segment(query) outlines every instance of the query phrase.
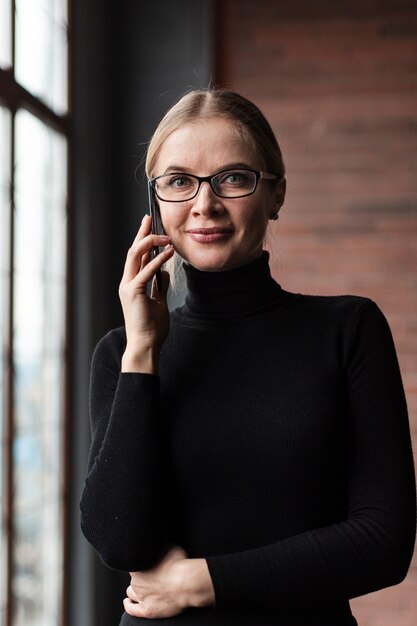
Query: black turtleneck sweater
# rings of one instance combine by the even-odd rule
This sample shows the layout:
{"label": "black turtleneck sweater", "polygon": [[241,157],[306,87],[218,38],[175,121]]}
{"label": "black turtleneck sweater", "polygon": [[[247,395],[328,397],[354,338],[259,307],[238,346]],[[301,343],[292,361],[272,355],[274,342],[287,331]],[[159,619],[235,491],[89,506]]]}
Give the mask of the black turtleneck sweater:
{"label": "black turtleneck sweater", "polygon": [[[340,626],[357,624],[350,612],[348,599],[402,581],[412,556],[415,527],[415,491],[413,465],[406,406],[396,355],[387,322],[372,300],[350,296],[331,297],[305,296],[285,292],[270,276],[267,253],[252,264],[228,272],[205,273],[186,266],[189,293],[184,306],[172,312],[169,336],[161,353],[160,376],[119,372],[126,339],[123,327],[110,332],[100,341],[93,356],[91,386],[92,447],[81,505],[83,531],[108,567],[129,571],[147,568],[159,558],[168,541],[183,546],[191,557],[206,557],[215,590],[216,608],[192,609],[177,617],[151,621],[155,625],[232,626]],[[121,624],[135,626],[149,621],[124,615]]]}

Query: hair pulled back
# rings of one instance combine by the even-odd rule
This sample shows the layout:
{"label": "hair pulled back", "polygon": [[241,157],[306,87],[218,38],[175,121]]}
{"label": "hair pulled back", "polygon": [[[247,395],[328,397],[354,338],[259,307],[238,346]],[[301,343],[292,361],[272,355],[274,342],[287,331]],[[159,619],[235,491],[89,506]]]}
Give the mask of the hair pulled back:
{"label": "hair pulled back", "polygon": [[243,137],[257,152],[263,160],[265,170],[282,178],[285,173],[283,159],[279,145],[270,125],[261,111],[256,105],[244,97],[232,91],[216,88],[190,90],[175,105],[170,108],[160,122],[153,135],[148,147],[145,168],[147,178],[155,177],[154,167],[162,145],[169,135],[184,125],[198,120],[218,117],[229,120],[235,124]]}

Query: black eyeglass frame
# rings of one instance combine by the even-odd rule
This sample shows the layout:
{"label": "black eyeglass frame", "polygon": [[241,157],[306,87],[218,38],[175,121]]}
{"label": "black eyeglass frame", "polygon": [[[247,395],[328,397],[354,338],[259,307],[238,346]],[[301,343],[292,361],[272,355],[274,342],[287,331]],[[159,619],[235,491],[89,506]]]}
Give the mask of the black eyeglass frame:
{"label": "black eyeglass frame", "polygon": [[[264,171],[260,171],[249,168],[244,168],[240,167],[220,171],[215,174],[204,177],[199,176],[185,172],[171,172],[167,174],[163,174],[152,179],[148,179],[148,183],[157,197],[164,202],[174,202],[172,203],[185,202],[194,199],[197,195],[203,182],[208,182],[213,193],[218,197],[229,199],[235,199],[252,195],[256,190],[260,179],[271,180],[277,179],[277,184],[281,183],[284,178],[283,176],[280,177],[276,174],[272,174]],[[163,177],[174,176],[177,175],[184,175],[192,177],[198,181],[198,186],[194,194],[185,200],[166,200],[159,196],[156,187],[156,181]],[[245,193],[238,196],[225,196],[218,193],[215,189],[212,183],[213,179],[227,172],[233,172],[236,171],[246,171],[255,174],[255,179],[254,188],[249,193]]]}

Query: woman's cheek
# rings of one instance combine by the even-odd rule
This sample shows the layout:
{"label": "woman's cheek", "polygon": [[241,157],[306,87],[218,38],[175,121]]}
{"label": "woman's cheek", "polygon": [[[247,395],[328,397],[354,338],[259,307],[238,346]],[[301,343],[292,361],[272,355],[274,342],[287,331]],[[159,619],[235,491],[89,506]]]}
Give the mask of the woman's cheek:
{"label": "woman's cheek", "polygon": [[161,221],[163,228],[164,232],[168,235],[172,237],[178,236],[184,223],[184,219],[180,213],[175,216],[167,213],[163,211],[160,211]]}

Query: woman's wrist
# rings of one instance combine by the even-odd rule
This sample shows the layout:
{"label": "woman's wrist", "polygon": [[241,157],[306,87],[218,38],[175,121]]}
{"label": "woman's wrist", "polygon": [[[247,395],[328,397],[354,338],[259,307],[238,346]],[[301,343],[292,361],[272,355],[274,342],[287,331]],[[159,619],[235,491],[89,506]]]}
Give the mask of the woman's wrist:
{"label": "woman's wrist", "polygon": [[126,373],[145,373],[157,375],[159,372],[159,353],[153,348],[142,349],[139,351],[134,351],[126,348],[121,361],[121,372]]}
{"label": "woman's wrist", "polygon": [[189,558],[179,562],[184,569],[181,577],[186,607],[191,607],[200,608],[208,606],[214,606],[215,602],[215,595],[213,586],[206,559],[202,558]]}

